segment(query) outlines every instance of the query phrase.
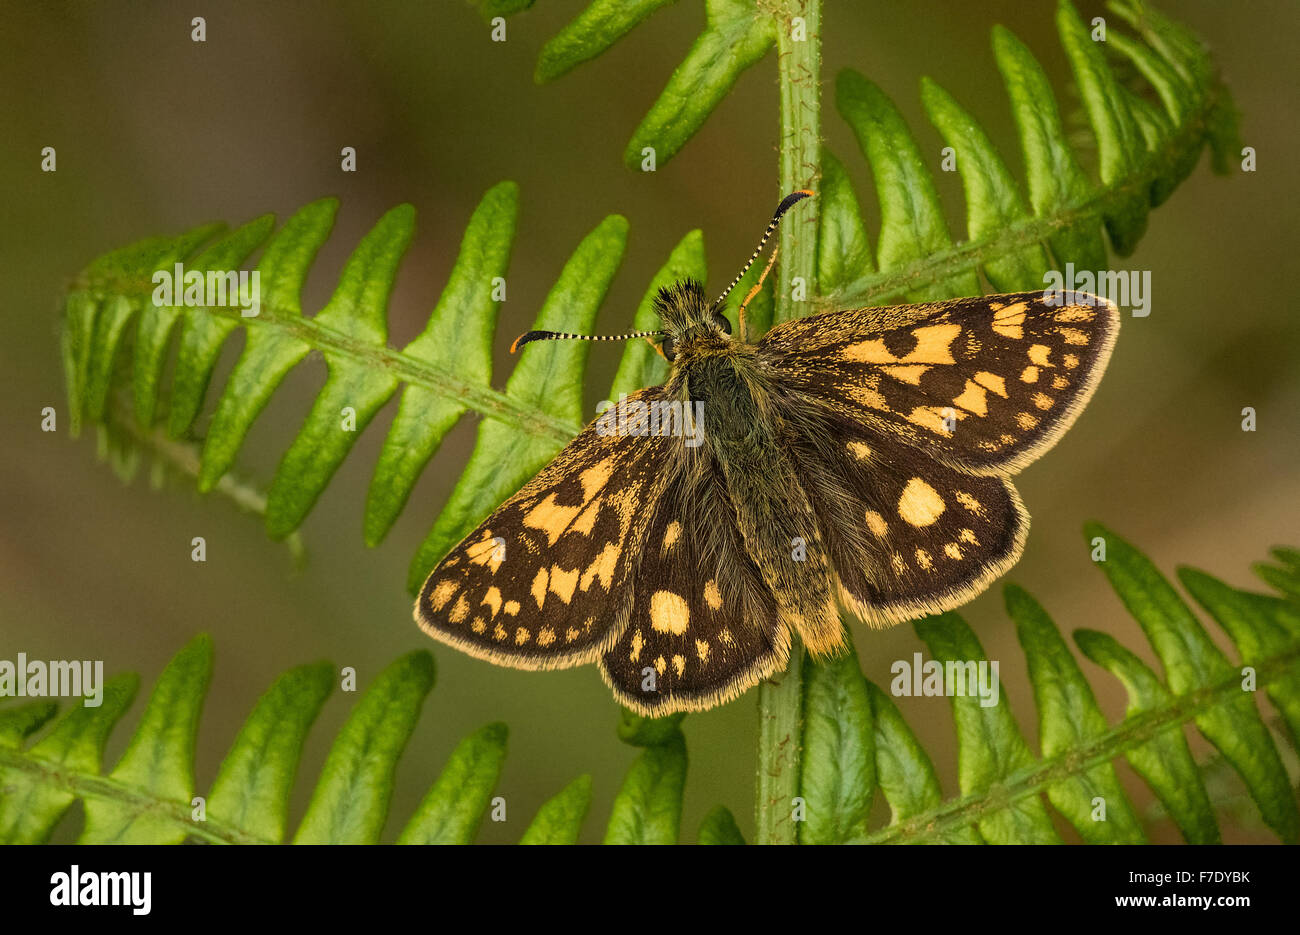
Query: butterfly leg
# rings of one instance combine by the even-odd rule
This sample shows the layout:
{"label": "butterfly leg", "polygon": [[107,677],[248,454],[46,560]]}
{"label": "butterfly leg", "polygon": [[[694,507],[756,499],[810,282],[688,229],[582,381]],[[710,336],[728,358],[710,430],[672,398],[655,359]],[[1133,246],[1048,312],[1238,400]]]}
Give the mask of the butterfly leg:
{"label": "butterfly leg", "polygon": [[756,284],[748,293],[738,309],[739,336],[741,341],[748,341],[745,314],[748,304],[761,290],[765,281],[776,261],[780,246],[775,247]]}

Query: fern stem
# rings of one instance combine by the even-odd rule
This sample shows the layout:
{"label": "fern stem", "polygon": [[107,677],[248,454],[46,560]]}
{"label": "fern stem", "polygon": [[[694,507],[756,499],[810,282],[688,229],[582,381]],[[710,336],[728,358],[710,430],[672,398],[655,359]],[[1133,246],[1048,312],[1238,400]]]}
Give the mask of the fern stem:
{"label": "fern stem", "polygon": [[[776,19],[780,97],[780,195],[816,186],[820,175],[820,0],[787,0],[773,12]],[[756,842],[762,844],[797,843],[797,828],[792,816],[792,801],[800,792],[803,685],[803,647],[793,639],[788,669],[779,679],[761,684],[759,690],[760,723],[756,799]],[[780,322],[809,313],[814,292],[818,226],[816,199],[808,199],[780,230],[780,257],[774,317]]]}

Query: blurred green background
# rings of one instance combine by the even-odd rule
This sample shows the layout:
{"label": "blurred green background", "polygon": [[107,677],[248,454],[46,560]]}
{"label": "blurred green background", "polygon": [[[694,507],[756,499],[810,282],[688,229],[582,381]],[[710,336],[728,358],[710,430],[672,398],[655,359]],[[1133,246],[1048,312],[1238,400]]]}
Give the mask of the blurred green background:
{"label": "blurred green background", "polygon": [[[312,314],[326,302],[345,256],[385,210],[407,200],[418,208],[418,231],[391,302],[390,344],[401,346],[419,332],[448,274],[467,217],[485,189],[504,178],[521,183],[522,213],[499,335],[496,386],[509,374],[508,340],[527,327],[571,249],[606,213],[623,213],[631,223],[630,249],[599,321],[603,332],[626,328],[649,279],[687,230],[703,229],[715,288],[746,258],[776,199],[777,89],[773,54],[751,70],[678,158],[651,175],[624,169],[619,158],[631,133],[703,25],[703,3],[686,0],[656,14],[606,55],[544,88],[531,81],[539,48],[582,8],[581,0],[545,0],[509,22],[507,43],[489,42],[489,27],[464,2],[208,3],[197,9],[162,3],[4,4],[0,16],[0,155],[4,402],[0,413],[0,657],[103,658],[107,671],[140,670],[148,687],[168,658],[199,629],[214,634],[218,661],[199,737],[198,784],[205,789],[252,703],[281,670],[321,658],[356,667],[362,684],[401,652],[434,649],[439,679],[400,770],[388,836],[408,817],[460,736],[491,720],[510,725],[510,754],[500,786],[510,821],[485,825],[481,841],[515,841],[540,803],[581,771],[594,774],[595,799],[584,837],[598,841],[613,793],[636,752],[614,738],[617,711],[594,668],[534,674],[492,667],[431,643],[412,625],[405,569],[466,459],[477,423],[467,419],[452,432],[386,543],[367,551],[360,536],[365,490],[395,403],[376,417],[302,529],[311,559],[301,574],[251,517],[182,487],[152,493],[143,478],[125,487],[94,456],[93,434],[69,441],[57,339],[60,296],[69,278],[97,255],[145,236],[294,209],[325,194],[341,197],[338,225],[310,275],[303,306]],[[1085,626],[1110,631],[1152,663],[1150,648],[1088,559],[1081,522],[1100,518],[1152,556],[1165,571],[1190,563],[1241,587],[1257,585],[1247,568],[1270,544],[1300,541],[1300,375],[1294,298],[1279,288],[1296,255],[1297,176],[1282,157],[1295,152],[1299,117],[1292,60],[1300,33],[1294,0],[1232,4],[1167,1],[1162,8],[1209,39],[1243,114],[1242,141],[1258,150],[1259,172],[1215,178],[1205,162],[1159,210],[1136,254],[1113,265],[1153,271],[1153,314],[1126,320],[1108,375],[1076,428],[1017,481],[1034,520],[1027,553],[1009,577],[1035,593],[1065,630]],[[924,73],[952,91],[994,132],[1013,168],[1021,163],[987,35],[995,22],[1011,27],[1047,65],[1066,113],[1077,108],[1047,2],[826,2],[824,79],[852,65],[891,93],[936,161],[942,143],[923,117],[916,90]],[[683,839],[714,803],[728,804],[750,833],[757,695],[685,721],[691,759]],[[317,355],[294,370],[252,430],[241,457],[241,470],[266,483],[326,375]],[[1021,654],[996,587],[962,611],[1000,666],[1005,692],[1028,737],[1037,726]],[[898,699],[954,793],[956,758],[947,699]],[[885,633],[854,627],[865,674],[887,686],[890,663],[922,648],[909,625]],[[295,822],[333,734],[355,696],[334,695],[312,734],[295,797]],[[876,214],[868,170],[828,96],[823,115],[827,144],[848,166],[869,218]],[[620,349],[600,344],[592,351],[588,398],[593,410],[612,377]],[[1124,696],[1105,672],[1083,662],[1111,719],[1122,717]],[[965,212],[955,176],[939,179],[951,219]],[[110,745],[109,762],[119,754],[142,706],[139,698]],[[1153,798],[1122,763],[1120,773],[1141,808]],[[228,341],[214,385],[220,385],[243,343]],[[41,407],[60,410],[58,434],[39,431]],[[38,171],[43,146],[57,147],[58,173]],[[190,41],[190,16],[207,17],[207,43]],[[357,148],[358,172],[339,171],[341,147]],[[207,539],[207,564],[190,562],[191,537]],[[1258,410],[1258,432],[1241,432],[1242,407]],[[1226,830],[1227,840],[1270,840],[1246,827]],[[1166,821],[1153,827],[1156,840],[1178,840]],[[1104,12],[1098,3],[1079,4],[1085,18]]]}

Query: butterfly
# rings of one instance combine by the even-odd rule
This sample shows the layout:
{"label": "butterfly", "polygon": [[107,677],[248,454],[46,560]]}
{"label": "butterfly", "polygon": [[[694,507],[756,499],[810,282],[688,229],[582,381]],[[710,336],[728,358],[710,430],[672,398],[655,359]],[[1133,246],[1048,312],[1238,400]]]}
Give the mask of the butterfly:
{"label": "butterfly", "polygon": [[654,338],[672,368],[665,383],[633,393],[599,415],[529,482],[463,539],[430,573],[417,598],[414,618],[431,637],[495,664],[546,670],[595,662],[618,702],[645,716],[706,709],[730,700],[786,666],[795,636],[816,658],[834,654],[844,646],[841,608],[877,628],[953,608],[971,599],[1019,560],[1030,520],[1010,477],[1051,447],[1078,416],[1103,374],[1120,324],[1116,306],[1088,294],[1034,292],[901,306],[839,310],[783,322],[754,343],[746,336],[744,310],[763,280],[741,304],[736,338],[722,304],[758,257],[786,211],[812,192],[799,191],[783,199],[751,259],[718,299],[709,302],[699,282],[687,280],[660,290],[654,303],[664,329],[605,338],[536,331],[520,336],[512,350],[537,340]]}

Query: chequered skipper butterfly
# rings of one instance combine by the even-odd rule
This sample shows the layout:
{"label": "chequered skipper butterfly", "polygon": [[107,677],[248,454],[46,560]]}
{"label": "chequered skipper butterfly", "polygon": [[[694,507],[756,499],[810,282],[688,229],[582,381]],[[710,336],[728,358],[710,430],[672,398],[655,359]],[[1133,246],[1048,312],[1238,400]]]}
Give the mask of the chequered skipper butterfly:
{"label": "chequered skipper butterfly", "polygon": [[[710,304],[698,282],[686,281],[661,290],[655,304],[665,330],[604,339],[663,336],[659,349],[672,364],[667,382],[634,394],[587,426],[552,462],[456,546],[429,575],[415,605],[415,619],[432,637],[495,663],[531,670],[596,663],[620,703],[649,716],[709,708],[734,697],[787,665],[793,633],[818,657],[842,648],[841,607],[877,627],[956,607],[978,594],[1014,564],[1022,552],[1030,519],[1008,477],[1039,457],[1062,435],[1089,399],[1105,368],[1120,323],[1115,305],[1084,293],[1024,293],[915,305],[835,311],[782,323],[756,342],[746,340],[742,303],[739,336],[734,340],[721,304],[759,255],[786,210],[811,192],[795,192],[782,202],[753,256],[722,296]],[[592,337],[529,331],[515,346],[537,340]],[[699,429],[694,444],[683,444],[681,429]]]}

